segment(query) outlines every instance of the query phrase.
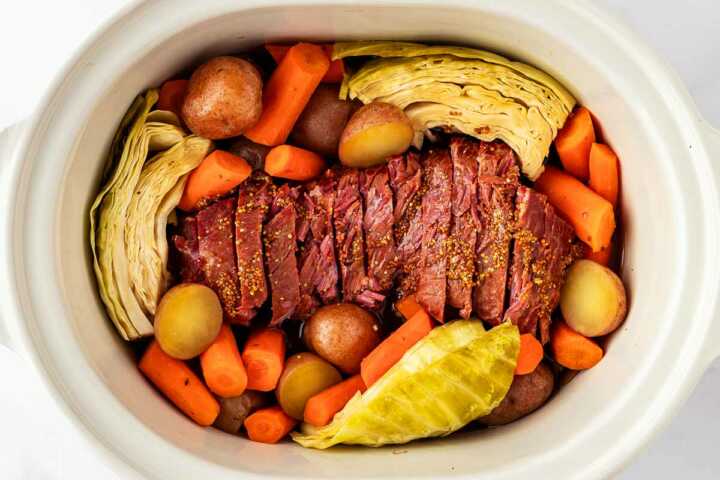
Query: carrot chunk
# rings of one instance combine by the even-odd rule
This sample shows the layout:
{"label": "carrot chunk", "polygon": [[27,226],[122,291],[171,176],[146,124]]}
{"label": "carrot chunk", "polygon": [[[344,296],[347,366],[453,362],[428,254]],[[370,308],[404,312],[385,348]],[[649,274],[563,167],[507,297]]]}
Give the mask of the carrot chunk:
{"label": "carrot chunk", "polygon": [[245,132],[245,136],[254,142],[269,146],[276,146],[285,142],[295,123],[305,107],[314,91],[329,68],[330,63],[323,49],[319,46],[305,43],[299,43],[289,49],[287,53],[271,76],[263,91],[263,110],[260,121]]}
{"label": "carrot chunk", "polygon": [[520,348],[515,371],[515,375],[525,375],[533,372],[542,360],[544,355],[544,351],[541,343],[537,340],[533,334],[522,334],[520,337]]}
{"label": "carrot chunk", "polygon": [[184,79],[166,81],[161,87],[159,92],[159,96],[157,104],[157,109],[170,111],[174,113],[180,118],[181,116],[182,104],[186,95],[189,81]]}
{"label": "carrot chunk", "polygon": [[[330,65],[328,70],[322,79],[322,83],[339,83],[343,80],[344,74],[344,63],[342,59],[332,60],[333,44],[322,44],[321,46],[330,61]],[[287,45],[270,44],[266,44],[265,48],[273,58],[278,65],[280,63],[287,53],[291,46]]]}
{"label": "carrot chunk", "polygon": [[325,170],[326,166],[322,157],[314,152],[290,145],[281,145],[273,148],[266,157],[265,164],[265,170],[270,176],[292,180],[301,181],[306,181],[316,177]]}
{"label": "carrot chunk", "polygon": [[286,414],[279,406],[274,406],[267,408],[258,410],[245,419],[244,425],[250,440],[257,442],[273,444],[278,442],[284,438],[295,426],[297,422]]}
{"label": "carrot chunk", "polygon": [[558,133],[555,140],[555,146],[564,168],[570,173],[576,177],[583,180],[587,180],[589,176],[589,158],[591,146],[595,141],[595,134],[590,112],[585,107],[578,107],[568,118],[564,126]]}
{"label": "carrot chunk", "polygon": [[221,407],[202,382],[183,361],[170,357],[160,347],[155,339],[145,352],[139,364],[139,368],[165,396],[169,398],[177,407],[201,426],[210,426],[218,416]]}
{"label": "carrot chunk", "polygon": [[202,200],[225,194],[247,179],[252,172],[252,167],[242,158],[222,150],[215,150],[206,157],[195,170],[190,173],[182,196],[178,206],[181,210],[190,211],[195,209]]}
{"label": "carrot chunk", "polygon": [[411,318],[414,314],[423,309],[423,308],[415,299],[413,295],[409,295],[396,302],[395,306],[397,310],[406,320]]}
{"label": "carrot chunk", "polygon": [[228,325],[223,325],[218,335],[212,344],[200,356],[201,367],[206,384],[211,391],[220,397],[227,398],[238,396],[245,391],[248,381],[247,374],[238,349],[234,334]]}
{"label": "carrot chunk", "polygon": [[344,68],[344,63],[342,59],[332,60],[333,44],[325,44],[321,46],[325,52],[330,60],[330,65],[328,70],[322,80],[323,83],[339,83],[343,80],[345,71]]}
{"label": "carrot chunk", "polygon": [[252,390],[265,391],[270,391],[275,388],[284,368],[285,358],[285,341],[283,331],[272,328],[264,328],[251,333],[245,345],[242,355],[248,378],[247,388]]}
{"label": "carrot chunk", "polygon": [[349,400],[358,392],[364,392],[366,387],[360,375],[355,375],[316,394],[307,401],[304,411],[304,421],[317,427],[327,425],[331,421],[336,413],[343,409]]}
{"label": "carrot chunk", "polygon": [[535,188],[547,196],[549,201],[573,226],[578,237],[596,252],[609,246],[616,226],[614,212],[612,204],[590,189],[577,179],[552,167],[547,167],[535,183]]}
{"label": "carrot chunk", "polygon": [[619,179],[618,158],[609,146],[603,144],[593,143],[591,147],[589,161],[589,185],[594,191],[607,200],[615,207],[617,206],[618,193],[619,189]]}
{"label": "carrot chunk", "polygon": [[565,367],[572,370],[582,370],[591,368],[597,364],[603,357],[603,349],[590,339],[574,331],[564,322],[557,322],[551,336],[550,344],[556,362]]}
{"label": "carrot chunk", "polygon": [[400,360],[405,353],[409,349],[432,330],[433,322],[425,310],[419,310],[373,350],[361,361],[361,375],[365,385],[369,388],[388,370]]}

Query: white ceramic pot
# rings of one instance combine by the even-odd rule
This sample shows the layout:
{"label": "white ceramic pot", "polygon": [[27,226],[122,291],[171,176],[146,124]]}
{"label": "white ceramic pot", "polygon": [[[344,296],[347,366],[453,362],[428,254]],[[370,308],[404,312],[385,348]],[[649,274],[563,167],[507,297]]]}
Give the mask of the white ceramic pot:
{"label": "white ceramic pot", "polygon": [[[712,157],[720,157],[720,135],[701,120],[684,87],[632,34],[586,2],[521,0],[367,1],[219,0],[193,1],[158,0],[127,7],[88,41],[56,79],[36,114],[12,142],[6,136],[2,163],[1,294],[4,340],[34,364],[69,417],[86,433],[91,446],[124,475],[168,479],[424,477],[441,478],[601,478],[616,472],[676,411],[720,349],[720,324],[718,318],[720,200],[718,194],[718,167]],[[403,39],[456,42],[496,50],[544,68],[566,84],[597,117],[604,135],[621,158],[625,256],[623,274],[632,296],[627,321],[612,339],[603,362],[568,385],[542,410],[507,427],[393,448],[373,449],[338,448],[323,453],[290,445],[265,446],[194,425],[156,393],[138,372],[132,356],[107,319],[96,293],[88,246],[87,208],[97,189],[105,152],[119,121],[133,97],[187,65],[214,54],[239,51],[267,40],[310,39]]]}

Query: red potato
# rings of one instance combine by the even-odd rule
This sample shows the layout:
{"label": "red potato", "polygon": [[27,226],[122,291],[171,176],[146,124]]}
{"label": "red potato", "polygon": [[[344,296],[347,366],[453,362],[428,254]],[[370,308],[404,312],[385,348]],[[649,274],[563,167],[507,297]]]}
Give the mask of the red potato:
{"label": "red potato", "polygon": [[304,340],[307,347],[346,373],[353,374],[359,372],[362,359],[380,343],[379,327],[374,316],[357,305],[347,303],[345,304],[327,305],[317,310],[304,326]]}
{"label": "red potato", "polygon": [[342,133],[355,107],[352,102],[338,98],[339,88],[334,85],[322,84],[316,89],[295,125],[290,137],[291,143],[327,157],[336,157],[338,153],[338,147]]}
{"label": "red potato", "polygon": [[507,424],[526,416],[539,408],[545,403],[553,392],[555,381],[552,371],[545,363],[540,363],[533,372],[526,375],[515,376],[510,389],[501,403],[489,414],[478,419],[480,423],[490,426],[495,426]]}
{"label": "red potato", "polygon": [[246,60],[234,57],[225,56],[214,58],[197,68],[190,78],[187,92],[182,107],[182,116],[189,129],[197,135],[214,140],[238,136],[257,123],[262,113],[262,97],[263,85],[261,76],[256,67]]}

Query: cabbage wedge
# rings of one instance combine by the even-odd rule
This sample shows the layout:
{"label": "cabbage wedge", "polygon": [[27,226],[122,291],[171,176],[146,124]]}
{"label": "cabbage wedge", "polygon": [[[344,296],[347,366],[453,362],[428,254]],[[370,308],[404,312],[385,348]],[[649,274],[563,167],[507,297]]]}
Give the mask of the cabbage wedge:
{"label": "cabbage wedge", "polygon": [[[167,255],[167,246],[165,238],[158,244],[158,231],[166,225],[167,217],[179,200],[185,175],[201,161],[210,146],[209,141],[186,136],[176,116],[170,112],[150,110],[158,99],[158,90],[150,90],[134,100],[122,121],[111,146],[103,185],[90,209],[90,242],[99,292],[111,319],[124,339],[130,340],[153,334],[151,315],[153,302],[145,300],[162,287]],[[135,246],[141,237],[149,249],[128,249],[128,240]],[[148,163],[149,152],[162,152]],[[158,257],[162,266],[158,268]]]}
{"label": "cabbage wedge", "polygon": [[149,315],[154,315],[160,296],[166,291],[169,280],[169,272],[167,271],[168,249],[166,229],[168,217],[180,201],[189,172],[196,168],[209,152],[212,143],[203,137],[189,136],[167,150],[158,154],[149,160],[143,169],[127,212],[125,231],[125,246],[128,258],[129,279],[134,293],[145,313]]}
{"label": "cabbage wedge", "polygon": [[475,419],[492,411],[504,398],[512,383],[519,347],[519,333],[516,326],[506,323],[485,332],[481,322],[474,320],[458,320],[436,328],[414,346],[379,380],[363,394],[356,394],[326,427],[316,428],[303,423],[303,433],[292,433],[293,440],[305,447],[324,449],[337,444],[355,444],[375,447],[408,442],[415,439],[448,435]]}
{"label": "cabbage wedge", "polygon": [[364,103],[382,101],[394,104],[405,110],[416,131],[415,146],[420,147],[425,132],[433,127],[443,126],[486,141],[501,139],[517,153],[524,174],[534,181],[542,172],[550,145],[575,105],[575,99],[559,82],[546,73],[529,65],[507,59],[494,53],[471,48],[447,46],[430,46],[412,43],[379,41],[375,42],[342,42],[334,44],[333,59],[360,56],[381,57],[370,60],[344,80],[341,95],[359,99]]}

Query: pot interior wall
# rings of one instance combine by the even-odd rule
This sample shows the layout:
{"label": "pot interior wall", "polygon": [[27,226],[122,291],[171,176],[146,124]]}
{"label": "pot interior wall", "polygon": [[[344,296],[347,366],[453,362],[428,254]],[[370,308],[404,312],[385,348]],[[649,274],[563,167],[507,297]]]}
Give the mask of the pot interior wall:
{"label": "pot interior wall", "polygon": [[[599,435],[603,424],[613,418],[629,396],[643,396],[639,381],[652,364],[658,367],[657,353],[668,331],[670,321],[655,298],[674,299],[675,276],[682,260],[680,231],[683,221],[677,192],[670,181],[673,138],[659,137],[656,125],[664,119],[651,115],[644,106],[653,92],[642,91],[642,77],[630,73],[611,47],[595,51],[597,45],[576,43],[553,28],[548,16],[527,1],[524,13],[512,18],[488,2],[486,12],[436,7],[279,7],[230,12],[197,23],[191,14],[200,7],[177,10],[171,27],[159,23],[153,40],[102,41],[92,50],[87,64],[103,87],[96,87],[85,123],[66,162],[54,228],[58,270],[74,343],[61,347],[81,352],[86,366],[77,375],[94,375],[101,388],[96,412],[75,408],[91,421],[105,410],[126,420],[127,438],[105,441],[111,448],[125,451],[126,459],[151,473],[174,471],[180,476],[213,471],[229,475],[233,469],[271,475],[292,475],[316,478],[391,475],[412,477],[493,472],[496,476],[513,469],[517,459],[524,458],[527,464],[560,458],[564,446]],[[608,345],[606,357],[598,367],[579,376],[541,411],[506,428],[457,434],[450,438],[385,449],[339,448],[329,452],[308,451],[290,444],[266,446],[195,426],[161,397],[139,373],[127,344],[120,340],[97,297],[87,239],[87,209],[97,190],[106,150],[120,118],[135,95],[192,64],[218,53],[237,52],[270,40],[311,39],[406,39],[466,44],[498,51],[548,70],[571,88],[581,102],[593,111],[606,139],[619,154],[622,165],[622,196],[625,231],[624,277],[632,297],[629,319]],[[114,70],[100,71],[89,62],[115,55]],[[112,428],[110,422],[99,419],[90,427],[103,436]],[[157,456],[157,461],[133,458],[130,448]],[[113,25],[109,38],[122,38],[121,25]],[[180,461],[168,456],[179,450],[186,452]],[[144,23],[151,20],[136,15],[133,20]],[[162,458],[172,458],[173,465],[164,465]],[[157,4],[145,13],[158,12]]]}

